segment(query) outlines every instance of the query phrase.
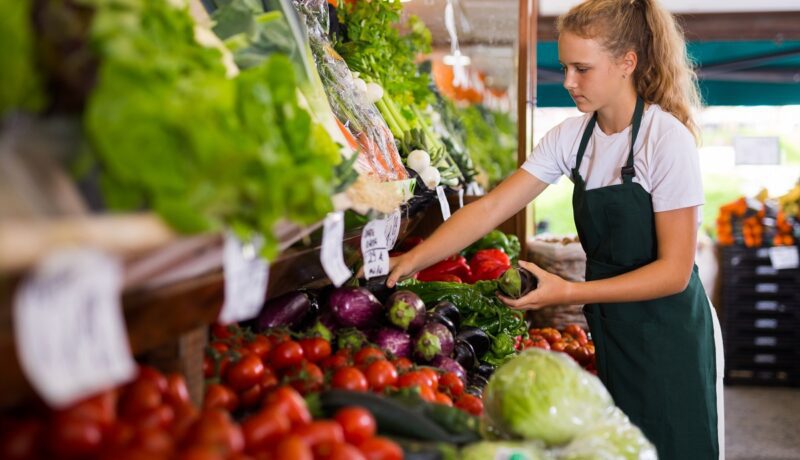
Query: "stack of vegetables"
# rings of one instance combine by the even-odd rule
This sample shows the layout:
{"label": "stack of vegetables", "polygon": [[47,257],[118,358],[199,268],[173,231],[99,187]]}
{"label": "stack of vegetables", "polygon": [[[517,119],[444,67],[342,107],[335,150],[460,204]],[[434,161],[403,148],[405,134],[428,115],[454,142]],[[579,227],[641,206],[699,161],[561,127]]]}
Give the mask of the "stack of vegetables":
{"label": "stack of vegetables", "polygon": [[591,373],[597,375],[596,365],[595,348],[593,341],[589,340],[586,332],[579,324],[570,324],[560,331],[554,328],[536,328],[530,329],[528,338],[516,337],[516,346],[518,350],[524,350],[530,348],[538,348],[566,353],[585,369]]}
{"label": "stack of vegetables", "polygon": [[766,193],[762,193],[758,199],[748,199],[743,197],[720,207],[720,211],[717,220],[717,238],[721,246],[742,245],[749,248],[767,246],[786,246],[795,244],[794,233],[795,218],[790,217],[771,200],[766,200]]}
{"label": "stack of vegetables", "polygon": [[453,147],[454,142],[444,143],[449,134],[446,130],[436,130],[434,105],[437,101],[434,92],[430,89],[431,83],[429,74],[420,71],[416,63],[419,55],[430,52],[430,33],[422,22],[414,16],[409,17],[405,25],[406,35],[399,32],[402,4],[400,0],[378,2],[356,1],[336,1],[336,18],[342,27],[333,46],[349,67],[367,84],[378,84],[383,90],[382,97],[376,99],[376,105],[400,145],[400,151],[408,168],[416,172],[425,188],[432,189],[441,184],[451,187],[466,183],[465,176],[473,177],[470,159],[464,159],[466,152]]}
{"label": "stack of vegetables", "polygon": [[796,220],[800,219],[800,180],[790,191],[789,191],[784,195],[778,198],[779,204],[781,208],[787,217],[792,218]]}

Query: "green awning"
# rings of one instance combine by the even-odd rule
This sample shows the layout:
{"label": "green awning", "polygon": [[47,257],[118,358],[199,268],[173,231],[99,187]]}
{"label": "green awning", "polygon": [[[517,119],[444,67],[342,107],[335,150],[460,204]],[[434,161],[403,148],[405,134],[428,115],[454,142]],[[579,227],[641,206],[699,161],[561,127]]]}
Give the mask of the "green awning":
{"label": "green awning", "polygon": [[[692,42],[688,44],[690,56],[697,62],[701,93],[706,106],[734,105],[783,105],[800,104],[800,41],[727,41],[723,42]],[[537,45],[537,54],[539,73],[539,83],[537,87],[537,107],[567,107],[575,105],[561,85],[562,81],[556,42],[544,42]]]}

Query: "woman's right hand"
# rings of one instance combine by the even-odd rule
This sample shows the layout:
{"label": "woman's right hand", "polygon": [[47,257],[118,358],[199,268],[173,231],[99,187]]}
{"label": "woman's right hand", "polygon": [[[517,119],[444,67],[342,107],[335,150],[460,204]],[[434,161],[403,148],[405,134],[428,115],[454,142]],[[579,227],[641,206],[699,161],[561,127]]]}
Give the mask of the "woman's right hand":
{"label": "woman's right hand", "polygon": [[392,288],[399,282],[413,275],[417,271],[418,271],[412,259],[411,253],[407,253],[390,259],[389,263],[390,271],[386,283],[387,287]]}

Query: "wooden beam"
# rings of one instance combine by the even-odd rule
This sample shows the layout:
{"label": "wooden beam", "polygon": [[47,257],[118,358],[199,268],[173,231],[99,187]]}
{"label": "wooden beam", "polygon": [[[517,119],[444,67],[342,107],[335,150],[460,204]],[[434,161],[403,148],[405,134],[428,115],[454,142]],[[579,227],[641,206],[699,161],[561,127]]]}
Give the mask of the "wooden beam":
{"label": "wooden beam", "polygon": [[[768,40],[784,41],[800,39],[800,11],[788,11],[784,12],[754,12],[678,14],[677,19],[682,26],[688,40],[695,41],[719,41]],[[556,16],[539,17],[538,26],[538,37],[540,41],[553,41],[557,40],[556,21]]]}

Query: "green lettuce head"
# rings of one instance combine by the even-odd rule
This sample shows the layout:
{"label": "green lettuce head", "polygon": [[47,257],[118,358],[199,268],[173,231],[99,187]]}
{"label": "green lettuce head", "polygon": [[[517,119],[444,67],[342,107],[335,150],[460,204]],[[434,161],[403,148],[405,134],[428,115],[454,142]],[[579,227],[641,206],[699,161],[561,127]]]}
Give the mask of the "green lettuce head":
{"label": "green lettuce head", "polygon": [[527,350],[498,368],[491,378],[485,392],[486,423],[495,432],[504,437],[540,440],[550,447],[568,443],[577,435],[598,421],[607,418],[614,407],[611,397],[599,379],[582,369],[568,355],[534,348]]}
{"label": "green lettuce head", "polygon": [[611,417],[601,421],[592,427],[577,436],[559,455],[559,460],[657,460],[656,450],[637,427],[630,423],[627,417],[620,410],[615,409]]}

